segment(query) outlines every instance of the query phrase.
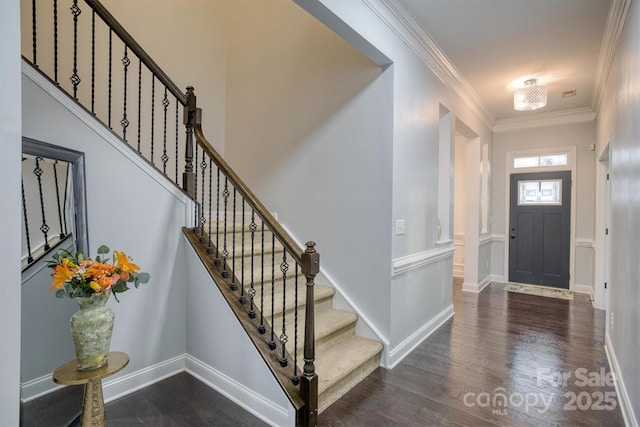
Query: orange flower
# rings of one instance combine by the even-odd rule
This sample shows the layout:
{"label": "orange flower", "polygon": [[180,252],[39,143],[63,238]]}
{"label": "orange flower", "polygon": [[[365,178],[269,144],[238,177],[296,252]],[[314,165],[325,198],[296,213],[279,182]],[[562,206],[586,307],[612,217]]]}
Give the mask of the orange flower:
{"label": "orange flower", "polygon": [[52,276],[53,276],[53,280],[50,286],[49,291],[51,293],[54,286],[59,289],[63,288],[65,282],[69,281],[73,276],[74,272],[69,265],[69,259],[63,258],[62,263],[53,267],[54,272]]}
{"label": "orange flower", "polygon": [[[117,257],[117,269],[120,269],[123,273],[131,273],[137,271],[140,267],[129,260],[128,256],[124,252],[114,251],[114,253]],[[128,278],[128,274],[126,275]]]}

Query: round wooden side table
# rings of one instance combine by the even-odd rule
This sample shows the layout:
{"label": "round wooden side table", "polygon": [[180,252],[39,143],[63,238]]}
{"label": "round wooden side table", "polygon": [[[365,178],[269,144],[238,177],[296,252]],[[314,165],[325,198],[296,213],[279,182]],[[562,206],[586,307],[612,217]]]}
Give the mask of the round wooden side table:
{"label": "round wooden side table", "polygon": [[106,418],[101,380],[122,370],[129,363],[129,358],[127,354],[122,352],[109,352],[107,365],[97,369],[88,371],[78,371],[76,367],[76,361],[75,359],[60,366],[54,371],[53,376],[54,382],[64,385],[85,385],[81,421],[81,426],[106,426]]}

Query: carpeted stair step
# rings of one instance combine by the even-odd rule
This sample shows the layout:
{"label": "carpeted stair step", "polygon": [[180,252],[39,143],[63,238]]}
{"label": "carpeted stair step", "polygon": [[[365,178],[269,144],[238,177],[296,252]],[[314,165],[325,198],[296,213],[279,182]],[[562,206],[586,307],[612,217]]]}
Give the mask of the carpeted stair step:
{"label": "carpeted stair step", "polygon": [[379,366],[381,352],[384,346],[376,341],[356,336],[354,336],[322,353],[316,353],[315,367],[319,380],[319,413],[336,401],[357,384],[365,378]]}
{"label": "carpeted stair step", "polygon": [[[355,335],[355,327],[358,317],[355,313],[331,308],[315,311],[315,348],[316,354],[321,354],[336,345]],[[300,368],[303,366],[305,312],[303,309],[298,315],[298,334],[297,351]],[[287,351],[293,355],[294,342],[293,337],[294,325],[293,318],[285,324],[290,339],[286,345]]]}
{"label": "carpeted stair step", "polygon": [[[273,316],[275,320],[275,328],[278,330],[282,328],[282,317],[284,312],[285,318],[285,324],[294,318],[293,312],[296,306],[295,295],[295,288],[291,287],[287,287],[286,297],[283,311],[283,290],[276,288],[273,293],[274,301]],[[314,306],[316,311],[332,307],[332,300],[335,290],[331,287],[323,285],[316,285],[314,288]],[[270,324],[272,315],[271,302],[272,288],[268,286],[264,288],[264,306],[261,312]],[[306,283],[298,283],[298,307],[304,308],[306,296]],[[254,303],[259,311],[260,310],[261,296],[262,288],[257,288],[254,298]],[[245,293],[248,300],[249,296]]]}

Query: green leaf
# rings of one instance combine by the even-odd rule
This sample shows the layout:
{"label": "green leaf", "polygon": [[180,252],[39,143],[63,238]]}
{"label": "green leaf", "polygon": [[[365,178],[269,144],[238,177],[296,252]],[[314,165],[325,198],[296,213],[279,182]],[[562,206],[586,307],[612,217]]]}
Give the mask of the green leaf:
{"label": "green leaf", "polygon": [[147,283],[150,279],[150,274],[145,272],[139,272],[137,276],[137,280],[141,283]]}
{"label": "green leaf", "polygon": [[65,298],[66,296],[66,291],[63,289],[58,289],[55,294],[56,298]]}
{"label": "green leaf", "polygon": [[109,249],[106,245],[102,245],[98,248],[97,253],[100,254],[105,254],[109,253],[110,250]]}

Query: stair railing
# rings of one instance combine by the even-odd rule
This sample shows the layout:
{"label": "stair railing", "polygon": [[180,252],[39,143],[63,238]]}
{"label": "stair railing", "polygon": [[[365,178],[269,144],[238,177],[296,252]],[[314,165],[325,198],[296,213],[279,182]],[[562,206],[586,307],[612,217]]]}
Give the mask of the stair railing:
{"label": "stair railing", "polygon": [[[234,292],[240,304],[244,306],[247,318],[264,338],[281,368],[285,368],[292,362],[290,378],[293,385],[298,387],[304,405],[298,409],[298,425],[317,425],[318,379],[315,372],[314,301],[314,280],[319,271],[319,255],[316,251],[314,242],[307,242],[305,251],[301,253],[297,244],[262,203],[206,139],[202,130],[202,111],[197,106],[193,87],[188,87],[184,121],[187,131],[185,172],[183,176],[184,188],[197,203],[195,227],[191,230],[199,236],[199,241],[214,258],[214,262],[230,291]],[[299,376],[297,345],[299,339],[298,316],[304,307],[304,343],[302,376]],[[299,300],[299,274],[306,278],[304,304]],[[294,341],[292,357],[285,348],[292,332]],[[276,319],[276,304],[282,304],[280,315]],[[294,292],[293,298],[287,296],[287,292]]]}
{"label": "stair railing", "polygon": [[[82,21],[79,0],[31,0],[31,49],[23,48],[23,58],[58,86],[169,179],[179,186],[179,153],[183,151],[185,163],[181,187],[195,202],[194,225],[190,233],[202,245],[201,250],[212,257],[212,264],[218,271],[218,286],[226,286],[245,310],[245,318],[240,320],[253,340],[259,350],[266,346],[270,352],[262,355],[296,409],[296,424],[308,426],[317,425],[318,378],[315,372],[314,301],[314,280],[319,271],[319,256],[313,242],[307,242],[304,252],[207,140],[202,131],[202,114],[191,86],[184,95],[178,87],[98,0],[83,0],[89,8],[90,22]],[[40,27],[52,30],[53,38],[46,38],[46,56],[38,43]],[[179,111],[182,105],[186,139],[179,139]],[[297,351],[299,340],[303,340],[303,368],[300,376]],[[69,26],[73,35],[70,43],[59,40],[65,25]],[[299,322],[304,311],[304,332],[299,332]],[[287,351],[286,345],[293,338],[292,352]],[[113,58],[120,52],[120,66]],[[283,374],[288,368],[290,372],[283,381]],[[88,30],[89,37],[78,35]],[[59,77],[67,71],[65,80]],[[71,13],[62,16],[64,9]]]}

